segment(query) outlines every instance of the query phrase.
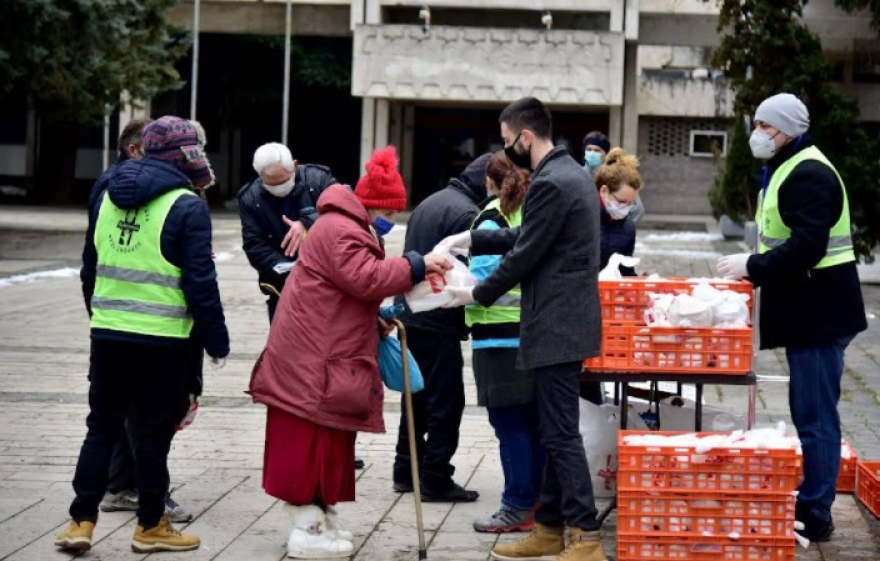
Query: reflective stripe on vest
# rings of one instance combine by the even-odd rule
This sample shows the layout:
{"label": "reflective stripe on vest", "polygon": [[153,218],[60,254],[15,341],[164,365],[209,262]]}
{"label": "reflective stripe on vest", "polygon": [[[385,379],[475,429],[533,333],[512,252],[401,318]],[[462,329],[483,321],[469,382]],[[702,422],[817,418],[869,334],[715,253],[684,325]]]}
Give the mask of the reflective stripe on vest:
{"label": "reflective stripe on vest", "polygon": [[181,188],[166,192],[143,206],[135,209],[121,209],[113,203],[106,193],[102,201],[95,227],[94,241],[98,256],[95,290],[91,301],[92,313],[91,327],[95,328],[163,337],[178,338],[189,338],[193,323],[181,286],[182,274],[180,268],[167,261],[161,253],[161,234],[170,209],[181,196],[196,196],[186,189]]}
{"label": "reflective stripe on vest", "polygon": [[782,246],[791,236],[791,230],[783,222],[779,208],[778,194],[781,186],[796,166],[805,160],[816,160],[831,168],[839,182],[843,193],[843,205],[841,215],[831,230],[825,257],[813,268],[820,269],[856,261],[853,246],[848,199],[846,189],[842,179],[835,168],[819,149],[813,146],[803,150],[786,161],[774,172],[766,189],[759,198],[756,220],[759,228],[759,252],[764,253]]}
{"label": "reflective stripe on vest", "polygon": [[[496,300],[492,306],[486,307],[477,304],[465,307],[465,319],[468,326],[479,324],[489,325],[498,324],[519,323],[521,318],[521,291],[519,285]],[[484,208],[474,221],[474,225],[478,224],[485,213],[493,210],[498,212],[506,228],[516,227],[520,225],[522,220],[521,209],[509,217],[502,215],[500,208],[500,199],[495,198]]]}

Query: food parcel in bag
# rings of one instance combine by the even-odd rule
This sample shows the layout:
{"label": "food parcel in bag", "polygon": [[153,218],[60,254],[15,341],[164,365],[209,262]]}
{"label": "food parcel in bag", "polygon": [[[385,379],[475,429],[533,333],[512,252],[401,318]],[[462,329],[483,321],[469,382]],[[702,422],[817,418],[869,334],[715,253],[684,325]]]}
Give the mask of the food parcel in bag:
{"label": "food parcel in bag", "polygon": [[649,293],[651,304],[645,309],[644,318],[646,325],[652,327],[702,327],[725,328],[747,328],[750,324],[750,312],[748,307],[749,295],[727,290],[720,290],[710,285],[706,279],[701,279],[692,289],[690,294]]}
{"label": "food parcel in bag", "polygon": [[[620,421],[620,406],[609,404],[598,405],[580,398],[579,431],[582,439],[591,475],[594,496],[600,498],[615,497],[617,488],[616,479],[618,462],[617,437]],[[648,430],[639,413],[648,409],[647,404],[630,402],[628,419],[628,430]]]}
{"label": "food parcel in bag", "polygon": [[453,300],[454,296],[443,289],[448,286],[462,288],[476,286],[477,280],[470,271],[466,264],[447,253],[443,255],[454,267],[444,274],[428,273],[425,280],[416,285],[412,290],[405,295],[406,304],[413,313],[418,313],[433,310],[439,308]]}
{"label": "food parcel in bag", "polygon": [[599,273],[598,280],[602,281],[617,280],[622,280],[623,277],[620,271],[620,266],[632,268],[639,264],[640,260],[639,258],[625,256],[617,253],[615,253],[609,258],[608,265]]}

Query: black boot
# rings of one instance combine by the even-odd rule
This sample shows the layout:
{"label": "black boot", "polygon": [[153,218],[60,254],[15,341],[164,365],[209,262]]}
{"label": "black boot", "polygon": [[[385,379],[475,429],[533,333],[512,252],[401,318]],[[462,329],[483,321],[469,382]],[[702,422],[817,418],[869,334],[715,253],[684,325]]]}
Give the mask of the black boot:
{"label": "black boot", "polygon": [[826,542],[830,540],[831,536],[835,529],[832,519],[826,520],[820,518],[811,511],[808,506],[798,501],[796,507],[795,520],[804,524],[804,529],[796,532],[812,542]]}

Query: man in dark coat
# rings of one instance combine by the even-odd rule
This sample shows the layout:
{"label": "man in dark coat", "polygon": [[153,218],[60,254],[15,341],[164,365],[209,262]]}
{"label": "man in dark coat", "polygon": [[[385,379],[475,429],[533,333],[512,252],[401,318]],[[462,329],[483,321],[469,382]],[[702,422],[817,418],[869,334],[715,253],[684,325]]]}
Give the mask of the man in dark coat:
{"label": "man in dark coat", "polygon": [[567,561],[602,561],[606,560],[599,538],[599,526],[588,466],[579,429],[579,384],[583,360],[600,354],[601,322],[598,287],[599,257],[599,200],[595,189],[586,189],[588,174],[563,148],[553,146],[551,114],[536,98],[523,98],[509,105],[500,115],[501,131],[507,156],[518,166],[532,170],[531,183],[524,202],[522,225],[519,229],[465,232],[444,241],[438,250],[462,251],[470,249],[473,254],[507,254],[497,269],[474,288],[448,288],[455,298],[450,307],[475,302],[488,307],[519,283],[522,290],[521,342],[517,367],[534,371],[542,443],[547,459],[535,529],[530,537],[515,544],[495,546],[494,559],[525,559],[549,557],[567,552],[563,532],[567,524],[570,530]]}
{"label": "man in dark coat", "polygon": [[244,251],[251,265],[258,272],[261,291],[268,296],[267,304],[270,323],[273,317],[280,293],[290,270],[303,235],[314,223],[318,216],[316,208],[318,198],[325,189],[337,182],[328,167],[311,164],[298,164],[286,146],[278,143],[268,143],[257,149],[254,155],[253,166],[259,177],[243,187],[238,193]]}
{"label": "man in dark coat", "polygon": [[[450,463],[458,445],[460,425],[465,404],[461,344],[468,337],[463,308],[434,310],[405,316],[403,322],[407,329],[409,346],[425,378],[425,390],[413,395],[414,422],[416,430],[423,500],[437,502],[471,502],[478,498],[478,492],[465,490],[453,481],[454,466]],[[457,179],[452,179],[447,187],[430,196],[417,206],[408,223],[404,250],[427,254],[444,238],[470,229],[479,211],[479,206],[487,197],[486,170],[491,154],[484,154],[472,162]],[[397,492],[409,492],[412,487],[406,425],[406,410],[402,408],[396,458],[393,473],[394,487]],[[403,303],[403,298],[399,297],[396,302]]]}
{"label": "man in dark coat", "polygon": [[838,405],[845,349],[858,333],[868,328],[852,240],[849,207],[845,186],[831,162],[813,144],[808,134],[809,116],[806,106],[792,94],[778,94],[762,102],[755,114],[755,128],[749,142],[754,157],[766,161],[763,186],[756,218],[760,230],[758,255],[740,254],[722,257],[717,268],[722,277],[747,278],[761,288],[760,335],[763,349],[785,348],[790,371],[789,409],[803,447],[804,477],[797,499],[796,519],[805,524],[803,535],[812,541],[827,541],[834,530],[831,514],[839,468],[841,432]]}

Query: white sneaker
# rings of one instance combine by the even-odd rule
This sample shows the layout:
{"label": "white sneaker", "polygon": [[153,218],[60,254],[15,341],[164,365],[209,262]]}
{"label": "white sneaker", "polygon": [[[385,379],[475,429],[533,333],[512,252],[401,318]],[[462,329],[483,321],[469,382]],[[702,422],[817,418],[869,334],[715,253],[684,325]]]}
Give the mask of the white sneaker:
{"label": "white sneaker", "polygon": [[352,542],[354,537],[352,532],[340,528],[338,521],[338,513],[334,507],[328,505],[326,508],[326,528],[325,532],[330,536],[336,539]]}
{"label": "white sneaker", "polygon": [[354,547],[351,542],[333,538],[325,529],[326,519],[324,512],[318,507],[313,505],[305,506],[299,506],[287,505],[294,525],[287,544],[287,557],[297,559],[329,559],[350,557],[354,551]]}
{"label": "white sneaker", "polygon": [[115,512],[119,511],[134,512],[138,510],[139,506],[139,498],[136,491],[125,491],[115,494],[108,491],[100,504],[100,510],[103,512]]}

